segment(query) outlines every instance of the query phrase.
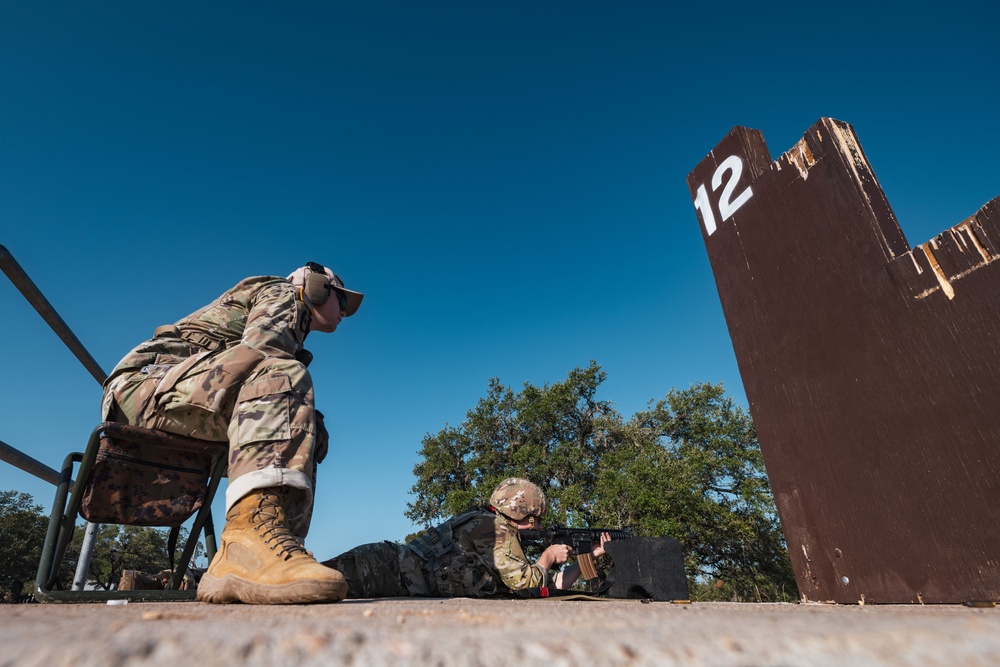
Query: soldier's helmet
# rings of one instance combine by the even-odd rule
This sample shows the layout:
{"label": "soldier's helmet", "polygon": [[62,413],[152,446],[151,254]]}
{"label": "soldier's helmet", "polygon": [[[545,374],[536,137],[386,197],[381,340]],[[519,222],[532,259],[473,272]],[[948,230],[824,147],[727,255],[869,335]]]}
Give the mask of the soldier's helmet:
{"label": "soldier's helmet", "polygon": [[542,517],[546,509],[546,499],[543,491],[530,481],[520,478],[508,478],[501,482],[490,497],[490,504],[500,513],[516,521],[522,520],[529,516]]}

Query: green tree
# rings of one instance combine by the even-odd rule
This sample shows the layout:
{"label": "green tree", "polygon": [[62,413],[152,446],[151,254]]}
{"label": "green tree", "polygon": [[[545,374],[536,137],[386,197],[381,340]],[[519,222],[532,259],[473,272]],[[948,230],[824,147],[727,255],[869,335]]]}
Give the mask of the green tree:
{"label": "green tree", "polygon": [[670,392],[647,411],[640,412],[608,437],[617,444],[601,463],[597,491],[599,520],[634,526],[640,534],[675,537],[681,544],[694,598],[771,601],[796,599],[797,590],[751,417],[726,396],[722,386],[705,383]]}
{"label": "green tree", "polygon": [[31,592],[47,527],[47,519],[41,506],[36,504],[30,494],[14,491],[0,491],[0,602],[14,602],[23,593]]}
{"label": "green tree", "polygon": [[598,460],[605,447],[603,422],[621,420],[610,404],[595,398],[596,390],[605,378],[604,372],[592,362],[586,369],[573,369],[565,381],[540,387],[526,383],[518,395],[495,379],[490,381],[487,394],[468,414],[460,427],[446,427],[436,434],[425,436],[420,453],[423,460],[413,468],[417,481],[411,490],[417,499],[408,505],[406,516],[416,523],[430,525],[483,502],[502,479],[516,475],[531,479],[544,488],[550,505],[550,519],[571,525],[586,525],[591,521]]}
{"label": "green tree", "polygon": [[606,374],[593,361],[587,368],[572,370],[565,381],[541,387],[526,384],[517,394],[493,378],[486,394],[458,425],[424,437],[407,517],[425,527],[481,503],[502,478],[522,475],[543,487],[551,507],[547,520],[571,526],[632,526],[640,536],[672,536],[682,544],[692,593],[698,599],[787,600],[796,598],[795,585],[750,415],[727,398],[721,385],[700,384],[683,391],[670,390],[665,398],[625,422],[609,403],[595,397]]}
{"label": "green tree", "polygon": [[[107,590],[117,586],[124,570],[139,570],[146,573],[157,573],[170,567],[168,544],[169,529],[161,528],[115,525],[101,525],[96,536],[87,581],[95,586]],[[84,532],[84,525],[77,525],[62,572],[70,574],[63,579],[68,580],[75,568]],[[179,558],[187,533],[186,529],[182,529],[174,555],[175,561]],[[200,541],[191,562],[204,551]]]}
{"label": "green tree", "polygon": [[[13,491],[0,491],[0,602],[14,602],[21,594],[32,592],[49,519],[30,494]],[[168,544],[169,529],[133,526],[103,525],[98,529],[87,579],[88,583],[106,590],[118,585],[123,570],[134,569],[149,573],[156,573],[170,567]],[[60,580],[67,586],[72,582],[79,559],[86,524],[78,524],[60,566]],[[188,533],[187,528],[182,528],[174,551],[174,562],[178,561]],[[199,542],[192,557],[192,563],[204,553],[204,546]]]}

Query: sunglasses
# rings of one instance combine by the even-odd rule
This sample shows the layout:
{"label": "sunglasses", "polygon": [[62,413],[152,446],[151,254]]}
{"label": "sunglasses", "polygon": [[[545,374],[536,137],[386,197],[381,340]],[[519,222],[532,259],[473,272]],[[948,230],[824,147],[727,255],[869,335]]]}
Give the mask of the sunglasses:
{"label": "sunglasses", "polygon": [[347,302],[346,295],[339,290],[338,288],[331,284],[327,284],[327,289],[336,294],[338,300],[340,311],[346,311],[347,307]]}

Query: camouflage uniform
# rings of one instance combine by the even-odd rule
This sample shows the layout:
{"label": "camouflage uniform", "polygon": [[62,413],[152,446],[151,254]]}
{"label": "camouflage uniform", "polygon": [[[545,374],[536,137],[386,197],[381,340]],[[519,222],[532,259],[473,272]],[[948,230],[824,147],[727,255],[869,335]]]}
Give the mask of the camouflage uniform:
{"label": "camouflage uniform", "polygon": [[316,465],[326,454],[326,434],[320,414],[315,411],[311,378],[304,364],[297,360],[310,327],[311,317],[296,288],[287,279],[271,276],[246,278],[210,304],[170,326],[160,327],[155,337],[137,346],[116,366],[106,382],[102,406],[104,419],[211,441],[228,441],[230,447],[226,511],[252,490],[281,486],[301,490],[288,508],[290,526],[296,535],[304,538],[310,522]]}
{"label": "camouflage uniform", "polygon": [[362,545],[323,563],[341,572],[348,583],[348,598],[414,596],[451,597],[486,597],[506,594],[510,591],[549,585],[548,574],[539,566],[528,561],[521,547],[517,529],[509,518],[484,510],[463,514],[429,530],[425,535],[404,545],[387,542]]}

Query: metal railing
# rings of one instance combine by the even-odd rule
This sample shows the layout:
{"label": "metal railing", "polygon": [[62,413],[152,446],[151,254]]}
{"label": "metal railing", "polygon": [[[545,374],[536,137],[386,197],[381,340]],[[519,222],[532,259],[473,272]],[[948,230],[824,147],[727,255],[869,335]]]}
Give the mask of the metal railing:
{"label": "metal railing", "polygon": [[29,456],[0,440],[0,459],[15,466],[16,467],[54,485],[59,485],[59,474],[52,468]]}
{"label": "metal railing", "polygon": [[[107,375],[32,281],[6,248],[0,244],[0,268],[54,332],[101,386]],[[60,475],[55,470],[5,443],[0,442],[0,459],[18,468],[54,485],[60,484]],[[86,574],[89,569],[98,526],[88,522],[81,549],[81,553],[73,583],[72,590],[81,590],[85,583]]]}
{"label": "metal railing", "polygon": [[103,385],[107,375],[78,339],[4,246],[0,244],[0,268],[56,334],[83,365],[99,384]]}

